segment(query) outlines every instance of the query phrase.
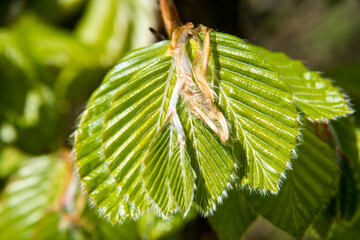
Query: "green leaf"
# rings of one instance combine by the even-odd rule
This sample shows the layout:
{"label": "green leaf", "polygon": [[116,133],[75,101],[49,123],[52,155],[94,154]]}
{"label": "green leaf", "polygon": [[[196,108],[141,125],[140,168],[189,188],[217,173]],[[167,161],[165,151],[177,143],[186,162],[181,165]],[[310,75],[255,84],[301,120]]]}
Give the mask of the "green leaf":
{"label": "green leaf", "polygon": [[[92,97],[80,123],[80,127],[76,134],[75,148],[79,172],[87,190],[97,205],[102,204],[101,208],[115,222],[130,216],[135,217],[155,207],[160,215],[166,218],[179,211],[185,216],[194,201],[202,214],[210,215],[237,177],[241,185],[274,193],[279,192],[279,184],[292,157],[299,132],[298,127],[298,114],[292,91],[284,79],[281,71],[265,58],[258,48],[247,44],[233,36],[214,32],[210,36],[210,61],[204,80],[209,82],[215,97],[214,101],[200,86],[195,72],[200,70],[197,59],[204,54],[201,41],[190,41],[186,49],[183,42],[177,44],[176,49],[169,48],[169,42],[165,41],[141,50],[141,54],[136,51],[121,62],[107,77]],[[320,205],[314,205],[310,196],[308,200],[313,205],[303,223],[291,230],[300,235],[309,225]],[[312,144],[317,144],[319,148],[330,148],[327,143],[320,142],[310,130],[304,133]],[[327,177],[323,175],[325,184],[318,193],[324,205],[326,193],[324,189],[332,184]],[[326,154],[314,152],[324,159],[317,164],[330,165]],[[120,215],[116,207],[120,204],[125,210]],[[312,150],[313,145],[305,145],[301,149]],[[306,165],[309,157],[304,151],[303,156]],[[298,184],[291,181],[292,177],[284,186]],[[297,193],[291,193],[292,198],[298,197]],[[132,56],[136,64],[132,66]],[[331,173],[336,173],[335,165]],[[237,173],[236,166],[241,166]],[[288,173],[297,177],[292,171]],[[311,178],[304,180],[307,184]],[[165,56],[174,53],[173,57]]]}
{"label": "green leaf", "polygon": [[[166,217],[172,212],[177,211],[176,204],[180,207],[184,216],[191,205],[194,187],[194,178],[190,163],[198,177],[197,188],[194,199],[203,213],[208,214],[214,209],[216,202],[221,200],[232,180],[236,162],[233,157],[231,151],[223,146],[219,138],[198,119],[194,115],[186,104],[179,104],[179,120],[184,128],[186,147],[180,146],[174,151],[180,151],[180,158],[184,165],[176,172],[168,174],[168,170],[177,159],[173,159],[168,162],[162,160],[167,159],[171,153],[171,148],[174,144],[169,137],[172,127],[163,129],[163,124],[167,125],[166,118],[176,83],[175,75],[173,75],[174,65],[171,57],[158,59],[134,75],[130,83],[121,87],[114,97],[111,109],[107,112],[103,135],[105,154],[111,172],[121,189],[142,212],[148,209],[148,201],[146,192],[142,184],[141,172],[142,166],[145,162],[143,177],[145,181],[145,187],[151,198],[157,205],[162,213]],[[150,142],[159,132],[159,139],[155,140],[155,147],[150,147]],[[189,158],[184,150],[189,151]],[[175,175],[184,177],[177,179]],[[186,178],[184,173],[189,174]]]}
{"label": "green leaf", "polygon": [[228,240],[236,240],[241,238],[248,228],[254,221],[256,219],[256,215],[250,207],[246,200],[244,193],[236,190],[232,190],[229,194],[228,198],[224,199],[224,201],[218,208],[214,215],[210,219],[210,223],[221,239]]}
{"label": "green leaf", "polygon": [[[294,149],[298,132],[296,108],[289,89],[273,66],[262,59],[261,55],[237,38],[214,32],[211,39],[211,59],[209,65],[210,73],[215,92],[219,96],[213,104],[192,81],[183,83],[182,74],[192,74],[185,65],[190,64],[193,68],[195,63],[187,61],[186,52],[183,60],[172,61],[173,57],[159,57],[150,64],[130,76],[131,80],[126,84],[112,86],[113,91],[117,91],[112,101],[110,109],[93,96],[87,109],[94,112],[101,111],[101,118],[95,126],[96,134],[100,134],[102,129],[101,122],[105,122],[102,137],[106,166],[117,183],[119,191],[143,214],[154,202],[164,217],[179,210],[185,215],[194,200],[203,215],[212,213],[216,205],[220,201],[235,178],[235,165],[242,166],[242,162],[247,161],[243,169],[245,176],[242,180],[242,184],[248,184],[252,187],[276,192],[281,175],[284,171]],[[231,139],[226,141],[228,132],[219,133],[216,124],[224,128],[221,118],[210,119],[206,114],[217,116],[222,115],[217,106],[225,113],[229,121],[224,123],[232,126]],[[96,143],[97,157],[102,154],[101,150],[100,139],[90,140],[95,134],[85,133],[86,140]],[[240,146],[239,142],[243,144],[248,159],[241,158],[233,144]],[[80,126],[91,129],[85,125],[94,120],[90,115],[83,118]],[[190,58],[197,58],[193,54],[198,51],[196,45],[190,43]],[[89,152],[77,139],[76,147],[77,151]],[[177,84],[187,84],[190,92],[183,86],[175,91]],[[90,180],[87,184],[96,189],[97,184]],[[108,88],[106,79],[100,88]],[[107,78],[117,79],[110,73]],[[106,111],[105,121],[101,119]],[[197,188],[194,194],[194,180]],[[203,109],[197,111],[196,106]],[[170,167],[176,170],[169,171]],[[178,124],[174,123],[176,117]]]}
{"label": "green leaf", "polygon": [[[271,223],[289,233],[300,240],[317,215],[323,208],[324,204],[326,204],[331,196],[338,178],[338,172],[334,150],[327,142],[325,142],[317,136],[318,132],[310,122],[305,121],[305,128],[302,132],[303,138],[302,142],[298,149],[298,158],[293,160],[293,170],[288,171],[287,178],[281,190],[277,196],[273,195],[262,197],[256,194],[249,195],[248,203],[251,203],[256,211],[270,221]],[[315,128],[322,128],[320,124]]]}
{"label": "green leaf", "polygon": [[173,125],[168,125],[165,130],[156,135],[149,148],[148,153],[144,160],[145,169],[143,174],[146,190],[147,188],[149,194],[158,205],[161,211],[166,216],[175,209],[174,202],[179,206],[184,215],[186,215],[190,209],[193,199],[195,187],[195,174],[191,166],[190,158],[183,144],[178,143],[177,133]]}
{"label": "green leaf", "polygon": [[215,79],[214,84],[220,84],[218,89],[219,105],[231,124],[234,135],[242,144],[245,151],[247,162],[245,175],[241,182],[244,185],[265,190],[269,190],[275,193],[279,190],[279,184],[280,178],[290,160],[292,152],[295,146],[298,133],[297,112],[290,89],[284,81],[282,77],[272,65],[263,59],[262,55],[258,54],[257,50],[238,38],[229,35],[213,32],[211,36],[211,48],[212,52],[210,65]]}
{"label": "green leaf", "polygon": [[319,215],[316,219],[313,224],[313,227],[321,239],[327,239],[330,233],[337,213],[336,204],[336,199],[333,197],[330,201],[329,206],[323,209]]}
{"label": "green leaf", "polygon": [[[212,214],[216,208],[216,204],[221,202],[224,195],[226,196],[226,191],[231,185],[235,177],[235,173],[236,161],[233,154],[233,147],[228,143],[224,143],[208,128],[204,124],[198,117],[193,115],[189,109],[183,109],[181,112],[180,119],[184,126],[185,136],[189,136],[186,140],[187,149],[191,158],[192,165],[196,175],[196,190],[194,200],[202,214],[207,215]],[[181,108],[185,108],[183,104]]]}
{"label": "green leaf", "polygon": [[165,54],[168,47],[169,42],[163,42],[141,49],[137,50],[129,54],[123,59],[121,63],[114,67],[105,78],[102,84],[93,94],[84,113],[82,115],[79,127],[75,134],[75,147],[76,163],[81,180],[84,184],[86,190],[95,203],[103,212],[107,214],[112,222],[123,221],[127,216],[136,217],[138,214],[138,210],[124,201],[124,197],[112,176],[105,161],[104,151],[102,145],[101,135],[104,123],[105,114],[110,108],[112,98],[119,87],[127,84],[130,79],[136,71],[153,61],[154,58]]}
{"label": "green leaf", "polygon": [[356,130],[353,122],[351,118],[342,118],[337,121],[332,121],[331,126],[333,127],[335,138],[335,143],[337,146],[337,156],[341,173],[340,177],[338,197],[337,196],[339,211],[339,218],[346,222],[351,222],[352,220],[358,212],[359,208],[360,195],[359,164],[359,152],[356,144],[357,144]]}
{"label": "green leaf", "polygon": [[301,61],[291,59],[283,53],[273,52],[258,47],[260,52],[264,55],[265,59],[267,60],[277,68],[279,72],[284,78],[285,82],[289,85],[294,95],[294,100],[301,111],[304,112],[306,117],[310,119],[318,120],[333,119],[337,117],[352,113],[354,111],[348,107],[347,102],[342,94],[341,94],[339,89],[334,87],[330,81],[321,77],[317,72],[310,71],[305,67]]}
{"label": "green leaf", "polygon": [[[149,198],[145,189],[142,177],[143,161],[146,156],[149,145],[162,124],[161,119],[165,119],[166,109],[164,105],[168,91],[172,73],[169,72],[173,61],[171,57],[159,58],[135,74],[129,83],[120,87],[114,97],[112,105],[105,118],[105,124],[102,136],[104,144],[105,156],[110,171],[119,185],[122,192],[128,196],[130,201],[139,208],[140,212],[146,212],[149,208]],[[173,205],[167,211],[174,211]],[[161,204],[154,199],[158,206]],[[163,197],[170,198],[170,194]],[[162,212],[165,216],[169,212]],[[161,190],[166,192],[166,188]],[[172,203],[167,198],[167,202]]]}
{"label": "green leaf", "polygon": [[14,179],[6,186],[1,198],[0,209],[0,234],[3,239],[29,239],[34,234],[35,226],[39,221],[54,205],[59,199],[64,182],[63,180],[66,176],[66,165],[65,161],[60,161],[55,155],[45,155],[39,157],[28,159],[27,163],[21,168]]}

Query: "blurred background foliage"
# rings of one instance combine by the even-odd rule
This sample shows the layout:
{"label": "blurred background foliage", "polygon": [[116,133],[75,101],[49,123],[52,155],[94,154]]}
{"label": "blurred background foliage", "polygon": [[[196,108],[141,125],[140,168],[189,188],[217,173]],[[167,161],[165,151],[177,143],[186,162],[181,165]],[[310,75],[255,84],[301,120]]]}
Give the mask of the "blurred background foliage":
{"label": "blurred background foliage", "polygon": [[[180,217],[165,221],[159,219],[150,213],[136,222],[128,222],[122,225],[112,225],[91,206],[73,173],[73,162],[71,158],[71,134],[75,130],[78,116],[82,112],[91,93],[101,82],[107,71],[118,62],[125,53],[133,49],[150,44],[155,41],[149,30],[150,26],[165,34],[161,21],[157,0],[1,0],[0,5],[0,217],[0,239],[167,239],[217,239],[207,220],[193,214],[184,220]],[[286,52],[291,58],[303,60],[311,70],[318,70],[331,79],[349,95],[355,112],[356,128],[360,127],[360,3],[356,0],[190,0],[174,0],[183,22],[191,21],[196,24],[202,24],[217,30],[235,35],[273,51]],[[259,219],[246,233],[244,239],[292,239],[289,235],[275,228],[263,219]],[[332,227],[332,239],[352,239],[360,234],[360,217],[351,226],[338,224]],[[310,231],[308,238],[314,238]]]}

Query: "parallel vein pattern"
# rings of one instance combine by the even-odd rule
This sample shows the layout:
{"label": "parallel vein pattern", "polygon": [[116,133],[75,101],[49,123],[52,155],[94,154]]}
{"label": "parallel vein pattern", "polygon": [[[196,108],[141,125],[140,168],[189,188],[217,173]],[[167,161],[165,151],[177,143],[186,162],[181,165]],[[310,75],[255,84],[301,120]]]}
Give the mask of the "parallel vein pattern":
{"label": "parallel vein pattern", "polygon": [[264,60],[262,56],[254,49],[237,38],[229,35],[218,33],[212,33],[212,46],[211,67],[216,80],[214,84],[220,84],[218,92],[220,106],[233,127],[233,132],[243,145],[246,153],[248,168],[241,184],[247,184],[252,187],[275,192],[279,190],[278,183],[280,179],[281,173],[285,171],[286,165],[290,160],[292,152],[295,146],[298,133],[297,118],[297,112],[290,89],[273,66]]}
{"label": "parallel vein pattern", "polygon": [[120,187],[122,192],[129,198],[130,202],[134,203],[142,212],[148,210],[147,202],[149,202],[142,177],[144,160],[147,154],[150,143],[161,125],[161,120],[166,115],[165,104],[167,97],[167,92],[171,89],[168,83],[171,81],[172,57],[163,57],[155,60],[149,65],[138,72],[129,83],[119,88],[113,100],[111,108],[106,114],[104,130],[102,136],[106,160],[111,173]]}
{"label": "parallel vein pattern", "polygon": [[160,132],[154,139],[149,149],[149,153],[144,160],[145,166],[144,174],[143,175],[146,187],[150,196],[154,199],[164,216],[167,217],[171,212],[176,210],[175,202],[179,206],[183,214],[186,215],[190,209],[193,199],[195,187],[195,175],[191,165],[190,158],[183,145],[178,142],[177,133],[173,126],[169,124],[164,131]]}
{"label": "parallel vein pattern", "polygon": [[[137,71],[150,63],[156,58],[165,54],[168,48],[169,42],[164,41],[132,52],[128,55],[108,73],[100,87],[94,92],[88,104],[87,108],[82,115],[79,127],[75,135],[75,147],[76,163],[81,180],[84,184],[85,188],[90,196],[98,207],[109,216],[111,221],[116,222],[121,221],[127,217],[137,217],[139,210],[134,206],[126,202],[124,197],[111,174],[105,161],[104,151],[102,145],[101,133],[103,129],[105,114],[110,108],[112,99],[117,89],[127,83],[130,79]],[[148,204],[143,201],[142,205]]]}
{"label": "parallel vein pattern", "polygon": [[191,162],[197,177],[196,182],[197,191],[196,189],[194,200],[202,214],[208,215],[214,212],[217,203],[222,201],[222,199],[226,194],[227,189],[231,187],[231,184],[235,178],[236,161],[233,156],[232,151],[232,146],[222,143],[218,136],[202,122],[203,121],[191,114],[190,110],[184,108],[180,117],[185,130],[188,151],[191,158]]}
{"label": "parallel vein pattern", "polygon": [[[207,96],[197,85],[199,81],[191,82],[191,73],[196,75],[197,65],[193,59],[200,59],[203,53],[198,41],[191,40],[183,57],[191,61],[174,61],[173,57],[168,57],[169,41],[164,41],[131,53],[107,75],[103,83],[94,93],[81,119],[80,126],[76,133],[75,142],[76,161],[81,179],[94,202],[116,223],[128,217],[136,218],[150,209],[156,209],[158,214],[166,218],[179,211],[186,216],[193,202],[203,215],[212,214],[234,182],[274,193],[279,192],[279,183],[293,154],[299,132],[297,108],[305,113],[306,117],[314,119],[333,118],[350,112],[342,95],[328,82],[315,73],[307,70],[303,65],[284,56],[252,46],[233,36],[214,32],[210,35],[211,52],[205,80],[210,82],[215,98],[214,102],[198,96]],[[286,195],[287,204],[293,204],[291,216],[311,220],[317,207],[312,195],[325,199],[325,187],[333,184],[327,176],[319,176],[322,186],[313,185],[319,189],[313,189],[312,180],[308,173],[323,174],[321,166],[334,174],[334,169],[328,161],[327,153],[319,153],[315,148],[328,150],[329,146],[318,140],[311,129],[303,133],[311,144],[302,146],[301,160],[312,166],[299,165],[300,173],[289,172],[289,176],[305,175],[302,184],[289,178],[280,194]],[[299,200],[298,192],[308,188],[315,193],[304,200],[312,207],[308,212],[299,211],[295,203]],[[300,237],[309,222],[304,220],[291,227]],[[319,163],[310,163],[308,151],[320,158]],[[279,217],[273,216],[275,223],[284,228],[289,227]],[[218,129],[219,125],[229,138],[221,138]]]}
{"label": "parallel vein pattern", "polygon": [[275,225],[288,232],[297,238],[301,239],[306,230],[322,208],[326,204],[332,193],[328,189],[334,189],[338,176],[338,172],[336,162],[334,149],[331,148],[329,144],[318,138],[312,124],[305,120],[306,122],[306,129],[302,132],[303,138],[303,142],[298,151],[298,159],[294,159],[293,170],[289,171],[287,175],[287,179],[277,196],[271,195],[263,198],[253,195],[249,196],[249,203],[252,203],[256,211]]}
{"label": "parallel vein pattern", "polygon": [[271,52],[263,48],[257,47],[267,60],[274,65],[283,76],[285,81],[290,87],[293,92],[295,101],[300,110],[305,113],[308,118],[316,120],[332,119],[346,114],[350,114],[354,111],[349,108],[345,99],[338,89],[334,87],[330,81],[322,78],[317,72],[309,71],[299,60],[292,60],[283,53]]}

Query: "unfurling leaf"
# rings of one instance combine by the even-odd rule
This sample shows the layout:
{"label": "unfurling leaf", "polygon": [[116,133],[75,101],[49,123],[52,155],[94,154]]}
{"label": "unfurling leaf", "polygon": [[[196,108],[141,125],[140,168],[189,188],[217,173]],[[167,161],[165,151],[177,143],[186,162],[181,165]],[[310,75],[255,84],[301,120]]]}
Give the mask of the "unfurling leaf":
{"label": "unfurling leaf", "polygon": [[[273,53],[245,43],[234,36],[210,31],[205,27],[195,28],[189,23],[177,29],[171,41],[164,41],[130,53],[107,75],[103,83],[94,93],[82,117],[75,141],[76,164],[85,187],[96,204],[116,223],[129,217],[136,218],[145,212],[156,209],[159,215],[166,218],[177,212],[185,216],[193,204],[204,215],[212,214],[232,185],[241,185],[274,193],[279,192],[279,183],[294,152],[299,132],[298,121],[299,111],[303,111],[307,117],[315,119],[332,118],[349,112],[343,97],[330,83],[313,74],[305,74],[306,68],[292,67],[293,61],[286,57],[278,61]],[[323,83],[331,90],[323,90],[330,96],[321,97],[329,100],[331,96],[339,102],[340,110],[319,117],[308,109],[317,109],[314,103],[304,98],[290,82],[292,72],[305,75],[312,84],[302,86],[311,90],[314,83],[317,87]],[[301,102],[305,102],[309,108],[302,107]],[[338,95],[331,95],[328,91],[332,91]]]}

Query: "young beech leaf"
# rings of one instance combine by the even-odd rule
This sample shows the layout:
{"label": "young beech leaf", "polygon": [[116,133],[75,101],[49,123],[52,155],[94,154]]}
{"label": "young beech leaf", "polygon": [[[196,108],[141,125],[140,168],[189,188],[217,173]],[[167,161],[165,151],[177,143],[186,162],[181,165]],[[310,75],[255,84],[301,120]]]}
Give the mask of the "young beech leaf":
{"label": "young beech leaf", "polygon": [[107,166],[102,145],[101,134],[103,129],[105,114],[110,108],[113,96],[120,86],[127,84],[134,73],[151,62],[157,57],[165,54],[168,48],[168,42],[162,42],[140,49],[136,50],[130,53],[117,65],[108,73],[103,82],[99,87],[92,95],[86,109],[81,117],[80,124],[75,134],[75,149],[76,163],[79,174],[86,190],[94,202],[103,212],[107,214],[112,222],[117,222],[122,221],[128,217],[138,217],[138,212],[137,208],[127,202],[116,183]]}
{"label": "young beech leaf", "polygon": [[[106,160],[111,173],[120,187],[122,192],[128,195],[129,200],[135,204],[143,212],[149,209],[145,198],[148,197],[142,176],[144,160],[148,153],[148,147],[163,123],[166,113],[166,101],[170,88],[172,57],[162,57],[157,59],[134,75],[129,83],[120,87],[113,100],[112,106],[106,115],[104,128],[102,136]],[[166,216],[166,210],[162,213]],[[159,177],[166,177],[159,174]],[[161,192],[167,189],[160,189]],[[161,203],[156,202],[158,206]],[[159,188],[162,186],[154,186]]]}
{"label": "young beech leaf", "polygon": [[289,233],[296,238],[301,239],[307,229],[328,202],[335,188],[339,174],[336,162],[335,148],[331,147],[330,143],[318,136],[323,125],[317,124],[313,125],[311,122],[304,119],[305,128],[302,132],[303,138],[302,143],[298,149],[298,158],[293,161],[293,170],[289,170],[287,177],[278,195],[271,195],[263,197],[256,194],[249,194],[248,199],[248,203],[252,204],[256,212],[268,219],[271,223]]}
{"label": "young beech leaf", "polygon": [[[80,176],[94,202],[115,222],[131,217],[135,218],[144,212],[156,209],[160,216],[168,217],[177,212],[185,216],[193,203],[203,215],[211,214],[236,179],[243,185],[274,193],[279,192],[279,183],[293,154],[299,132],[298,127],[298,114],[291,88],[287,83],[285,73],[292,72],[290,68],[285,72],[276,67],[275,62],[258,48],[245,43],[240,39],[230,35],[210,31],[204,27],[194,29],[191,23],[176,29],[172,42],[164,41],[133,52],[120,62],[106,77],[103,83],[94,93],[82,117],[76,136],[75,150]],[[288,58],[289,66],[293,61]]]}
{"label": "young beech leaf", "polygon": [[[176,65],[177,61],[173,61],[173,57],[164,57],[158,59],[140,71],[132,78],[130,83],[119,88],[113,100],[112,106],[106,116],[103,137],[105,153],[110,171],[122,190],[135,205],[139,207],[141,211],[146,211],[148,206],[142,206],[139,201],[143,201],[142,195],[148,192],[151,198],[159,208],[163,216],[167,216],[172,212],[177,211],[177,204],[185,215],[193,200],[194,185],[193,174],[185,176],[179,172],[173,174],[183,177],[181,181],[168,175],[168,171],[182,171],[190,173],[195,171],[200,181],[195,199],[203,213],[207,214],[221,197],[232,180],[236,162],[230,151],[222,146],[221,141],[207,125],[205,121],[201,121],[184,96],[183,89],[177,88],[179,72],[185,72],[180,77],[186,77],[186,73],[192,74],[186,69],[179,70],[185,65]],[[168,162],[169,156],[174,157],[171,152],[172,142],[166,140],[166,123],[176,130],[176,144],[180,144],[181,159],[184,163],[180,169],[170,169],[172,160]],[[160,136],[165,145],[151,144],[156,135]],[[184,102],[183,113],[178,114],[176,108],[179,100]],[[160,157],[151,146],[162,149]],[[172,184],[180,183],[181,188],[175,188]],[[180,196],[185,196],[185,206]],[[193,150],[196,152],[191,154],[184,152]],[[160,170],[154,172],[153,168]],[[189,81],[182,78],[181,81]]]}
{"label": "young beech leaf", "polygon": [[178,143],[177,133],[174,127],[175,126],[167,125],[165,130],[160,132],[155,137],[149,149],[149,153],[144,160],[145,165],[144,174],[143,174],[146,187],[150,196],[154,199],[164,216],[168,216],[170,212],[176,210],[175,203],[179,206],[185,216],[189,210],[192,203],[195,187],[195,175],[191,165],[190,158],[185,148],[185,145]]}
{"label": "young beech leaf", "polygon": [[295,102],[300,110],[305,113],[306,117],[310,119],[317,120],[333,119],[337,117],[352,113],[353,111],[347,104],[347,102],[342,94],[341,94],[339,89],[335,88],[329,80],[324,79],[316,72],[310,71],[298,60],[293,60],[286,56],[285,54],[276,52],[271,52],[263,48],[257,47],[264,56],[266,60],[267,60],[276,67],[281,75],[283,75],[285,81],[290,87],[293,92]]}
{"label": "young beech leaf", "polygon": [[196,174],[196,190],[194,200],[202,214],[207,215],[215,211],[216,203],[222,200],[223,195],[225,195],[227,190],[230,186],[231,181],[236,177],[234,170],[237,162],[235,158],[234,158],[232,146],[227,143],[225,145],[217,135],[203,123],[202,119],[193,115],[189,109],[188,110],[183,103],[180,117],[184,126],[187,147],[193,168]]}
{"label": "young beech leaf", "polygon": [[296,141],[298,133],[297,112],[290,89],[276,69],[259,54],[256,49],[234,36],[213,32],[210,39],[212,52],[209,65],[214,80],[214,84],[218,86],[217,90],[220,107],[232,127],[231,134],[241,142],[245,151],[248,166],[245,170],[245,175],[242,180],[242,184],[255,188],[277,192],[279,188],[278,184],[281,176],[290,160]]}

